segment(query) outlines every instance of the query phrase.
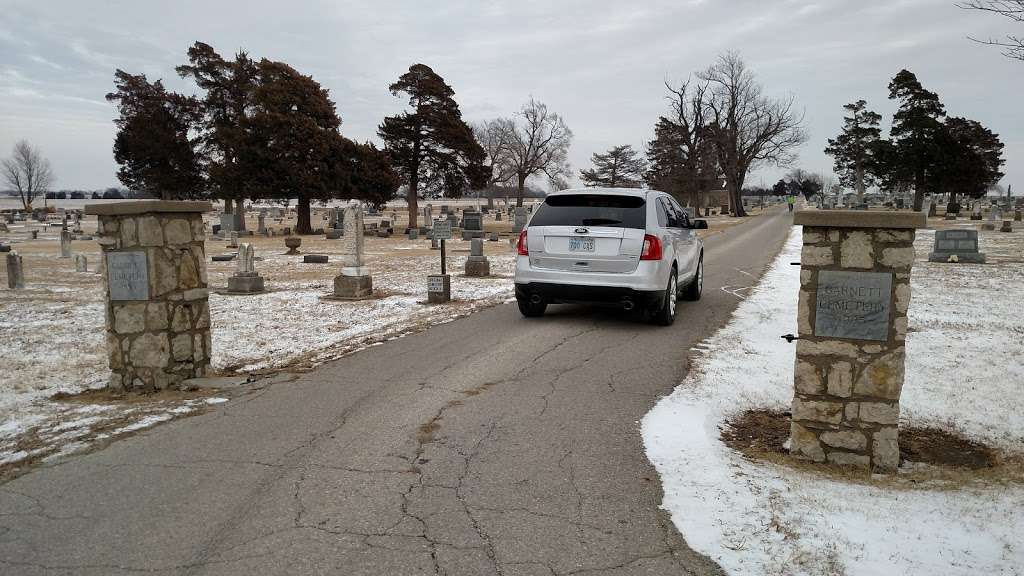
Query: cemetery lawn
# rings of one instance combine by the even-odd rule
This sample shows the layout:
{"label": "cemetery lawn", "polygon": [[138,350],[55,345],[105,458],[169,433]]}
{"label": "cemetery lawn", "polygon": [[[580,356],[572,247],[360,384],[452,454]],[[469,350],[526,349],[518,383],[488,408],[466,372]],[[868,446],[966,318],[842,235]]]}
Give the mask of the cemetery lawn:
{"label": "cemetery lawn", "polygon": [[[399,237],[366,239],[367,257],[377,298],[354,302],[321,300],[333,290],[333,279],[339,272],[340,241],[327,241],[321,236],[304,236],[301,253],[327,254],[332,261],[326,264],[303,264],[301,256],[284,256],[283,237],[249,239],[256,246],[257,270],[265,277],[268,291],[258,295],[235,296],[223,294],[236,262],[209,262],[211,255],[232,252],[223,241],[207,240],[214,375],[267,374],[282,370],[302,371],[354,351],[435,324],[447,322],[481,308],[499,304],[511,298],[514,254],[505,236],[498,242],[484,242],[493,275],[489,278],[464,278],[463,268],[470,242],[454,241],[449,244],[448,268],[452,278],[452,303],[438,306],[426,306],[426,274],[439,272],[439,252],[430,250],[430,240],[409,241]],[[5,358],[0,376],[0,475],[21,464],[80,450],[93,440],[112,437],[203,408],[209,396],[185,397],[174,394],[161,394],[119,402],[114,399],[69,402],[52,398],[104,387],[108,378],[102,280],[95,272],[100,252],[96,241],[73,242],[73,252],[87,255],[90,273],[75,273],[74,259],[59,259],[58,227],[40,233],[40,240],[13,244],[26,263],[26,290],[0,292],[0,344]],[[0,281],[6,286],[6,271]]]}
{"label": "cemetery lawn", "polygon": [[663,506],[691,547],[711,557],[730,574],[899,574],[932,576],[936,574],[1021,574],[1024,558],[1020,529],[1024,524],[1024,345],[1021,305],[1024,299],[1024,233],[980,232],[980,243],[989,265],[929,263],[926,258],[934,243],[934,230],[918,230],[907,343],[906,379],[902,394],[900,427],[943,429],[993,448],[1000,463],[994,468],[972,471],[906,461],[896,476],[875,476],[795,463],[787,457],[771,460],[753,459],[726,446],[721,437],[725,425],[752,409],[787,412],[792,398],[794,347],[779,336],[795,332],[799,271],[801,231],[795,226],[788,242],[767,273],[736,310],[730,323],[699,346],[688,377],[641,421],[646,453],[660,474],[664,490]]}

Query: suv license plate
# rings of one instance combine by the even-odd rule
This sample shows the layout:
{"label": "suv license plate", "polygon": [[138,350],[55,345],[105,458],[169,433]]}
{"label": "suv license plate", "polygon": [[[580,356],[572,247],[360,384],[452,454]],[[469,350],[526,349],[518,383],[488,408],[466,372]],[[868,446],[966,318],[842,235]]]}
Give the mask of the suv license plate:
{"label": "suv license plate", "polygon": [[593,252],[595,248],[595,242],[594,238],[584,237],[569,237],[569,251],[576,252]]}

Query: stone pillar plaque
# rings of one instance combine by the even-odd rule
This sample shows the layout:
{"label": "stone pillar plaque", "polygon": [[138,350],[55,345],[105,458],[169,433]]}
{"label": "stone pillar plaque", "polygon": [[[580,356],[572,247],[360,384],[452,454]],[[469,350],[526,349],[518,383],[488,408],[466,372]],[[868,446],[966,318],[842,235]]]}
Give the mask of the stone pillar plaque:
{"label": "stone pillar plaque", "polygon": [[849,339],[887,341],[888,337],[890,303],[893,277],[891,273],[857,272],[822,270],[818,274],[817,296],[814,335],[822,337],[831,337]]}
{"label": "stone pillar plaque", "polygon": [[117,301],[142,301],[149,300],[149,285],[147,260],[145,251],[126,251],[124,252],[110,252],[106,254],[106,268],[110,299]]}

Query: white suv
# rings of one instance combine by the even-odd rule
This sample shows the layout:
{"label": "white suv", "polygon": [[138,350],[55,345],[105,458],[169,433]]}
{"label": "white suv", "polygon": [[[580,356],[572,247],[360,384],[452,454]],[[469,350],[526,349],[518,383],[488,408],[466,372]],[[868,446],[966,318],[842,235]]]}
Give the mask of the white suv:
{"label": "white suv", "polygon": [[672,196],[655,190],[604,188],[587,188],[560,191],[548,195],[519,236],[515,278],[515,293],[521,313],[527,317],[542,316],[549,303],[578,302],[613,302],[627,310],[644,309],[655,323],[669,326],[675,319],[677,297],[698,301],[701,295],[703,279],[703,245],[695,230],[708,227],[705,220],[692,220]]}

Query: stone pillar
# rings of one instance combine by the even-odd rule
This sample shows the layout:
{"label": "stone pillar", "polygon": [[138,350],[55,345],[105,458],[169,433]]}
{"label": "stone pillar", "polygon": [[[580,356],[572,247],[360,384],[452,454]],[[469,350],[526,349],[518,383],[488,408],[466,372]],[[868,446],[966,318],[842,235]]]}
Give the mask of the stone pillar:
{"label": "stone pillar", "polygon": [[65,226],[60,233],[60,243],[61,257],[62,259],[71,257],[71,246],[72,238],[71,233]]}
{"label": "stone pillar", "polygon": [[23,261],[21,256],[14,251],[6,253],[6,265],[8,284],[9,289],[25,289],[24,279]]}
{"label": "stone pillar", "polygon": [[913,244],[916,229],[926,226],[925,212],[798,211],[793,222],[804,226],[798,316],[798,326],[790,446],[792,455],[812,460],[892,472],[899,466],[897,437],[900,395],[904,378],[904,351],[910,295],[910,275],[915,256]]}
{"label": "stone pillar", "polygon": [[145,200],[86,206],[86,213],[99,216],[98,231],[105,267],[107,348],[111,371],[110,388],[146,391],[178,387],[183,380],[206,375],[211,357],[210,318],[204,248],[205,231],[201,214],[212,209],[210,202]]}
{"label": "stone pillar", "polygon": [[473,238],[471,241],[471,254],[468,258],[465,264],[465,275],[471,277],[484,277],[489,276],[489,262],[483,251],[483,238]]}
{"label": "stone pillar", "polygon": [[370,297],[372,293],[372,278],[363,258],[364,246],[364,231],[362,206],[357,202],[346,206],[343,218],[344,233],[343,238],[343,253],[341,258],[342,266],[341,274],[334,278],[334,297],[349,299],[358,299]]}

